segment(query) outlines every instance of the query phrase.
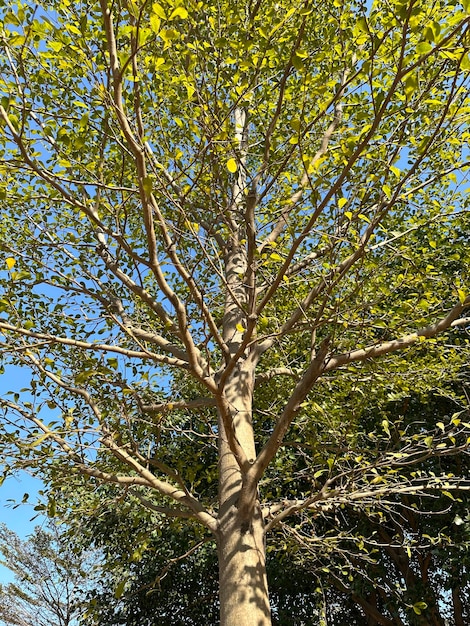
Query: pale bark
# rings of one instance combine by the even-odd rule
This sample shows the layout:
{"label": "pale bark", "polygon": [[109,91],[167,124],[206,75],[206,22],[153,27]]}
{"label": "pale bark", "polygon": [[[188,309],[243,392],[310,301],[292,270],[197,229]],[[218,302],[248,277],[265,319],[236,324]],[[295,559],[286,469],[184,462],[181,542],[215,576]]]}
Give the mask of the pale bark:
{"label": "pale bark", "polygon": [[223,324],[223,340],[229,351],[228,359],[219,373],[219,395],[218,399],[219,421],[219,508],[217,537],[219,564],[221,626],[270,626],[271,622],[265,561],[265,537],[264,522],[257,494],[257,481],[251,478],[249,471],[256,458],[256,451],[252,420],[253,394],[257,357],[246,347],[254,329],[248,311],[253,301],[254,284],[250,278],[253,269],[245,247],[241,242],[249,229],[250,221],[245,211],[246,173],[245,169],[246,147],[246,114],[242,109],[235,109],[235,135],[239,148],[239,168],[233,188],[231,208],[232,235],[226,246],[225,263],[226,296]]}
{"label": "pale bark", "polygon": [[[245,352],[234,365],[229,376],[223,382],[219,412],[219,508],[217,537],[219,558],[221,626],[267,626],[271,624],[265,561],[264,523],[256,491],[256,483],[248,479],[248,470],[256,457],[256,453],[252,421],[252,405],[255,362]],[[244,313],[239,304],[246,304],[247,298],[241,287],[239,277],[246,269],[245,256],[238,251],[226,258],[227,275],[229,284],[233,289],[228,289],[224,326],[224,340],[229,347],[231,355],[237,354],[243,342],[243,334],[236,326],[244,323]],[[237,454],[241,448],[243,455]],[[239,285],[234,284],[237,279]]]}
{"label": "pale bark", "polygon": [[218,541],[221,616],[221,626],[269,626],[271,623],[265,562],[264,525],[258,503],[249,517],[242,516],[236,504],[228,504],[219,518],[220,527]]}
{"label": "pale bark", "polygon": [[[221,616],[221,626],[267,626],[271,625],[265,558],[264,523],[259,502],[256,497],[256,485],[251,485],[246,473],[240,466],[231,449],[230,436],[225,433],[224,420],[219,418],[219,509],[217,539],[218,544]],[[253,368],[249,361],[237,366],[226,383],[224,391],[237,441],[244,451],[249,463],[256,457],[251,416],[254,381]]]}

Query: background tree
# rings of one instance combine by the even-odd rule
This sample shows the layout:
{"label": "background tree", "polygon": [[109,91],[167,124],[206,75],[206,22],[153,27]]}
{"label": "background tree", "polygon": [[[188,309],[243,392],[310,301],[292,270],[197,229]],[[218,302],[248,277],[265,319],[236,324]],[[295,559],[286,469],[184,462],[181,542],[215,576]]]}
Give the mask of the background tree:
{"label": "background tree", "polygon": [[[267,568],[274,624],[289,626],[321,621],[322,614],[328,624],[341,626],[346,622],[359,626],[366,623],[394,626],[451,623],[462,626],[468,621],[469,575],[467,554],[469,545],[469,512],[465,493],[454,491],[431,497],[394,496],[386,503],[370,502],[365,508],[347,504],[315,516],[303,513],[301,518],[287,518],[269,544]],[[204,625],[215,621],[218,608],[216,562],[212,547],[204,542],[196,528],[170,521],[156,528],[151,516],[146,514],[131,500],[113,502],[101,487],[94,506],[88,501],[72,514],[72,535],[81,547],[93,544],[102,551],[105,565],[99,586],[90,591],[89,619],[101,626],[153,624],[156,615],[160,623]],[[376,412],[389,420],[391,430],[409,429],[416,425],[429,431],[439,424],[468,419],[468,411],[462,411],[459,389],[465,391],[465,377],[447,389],[447,395],[420,395],[415,392],[378,406],[369,403],[363,407],[358,427],[369,433],[371,422],[377,422]],[[429,456],[409,468],[412,473],[451,472],[455,475],[468,475],[468,455],[458,454],[450,457]],[[60,515],[76,509],[87,492],[73,484],[70,494],[63,490]],[[375,442],[362,438],[362,454],[375,453]],[[303,472],[301,457],[297,457],[297,469],[291,472],[292,477]],[[379,445],[386,448],[391,442],[384,436]]]}
{"label": "background tree", "polygon": [[3,524],[0,529],[0,551],[3,557],[2,563],[12,571],[15,577],[15,582],[0,586],[0,622],[9,626],[76,626],[83,610],[81,599],[84,590],[91,581],[92,565],[89,557],[79,556],[68,547],[68,543],[55,525],[51,523],[47,530],[37,527],[31,537],[23,541]]}
{"label": "background tree", "polygon": [[[2,198],[1,348],[5,366],[18,365],[30,371],[30,382],[1,401],[4,411],[2,445],[10,467],[28,466],[60,485],[81,473],[92,491],[105,481],[137,500],[154,515],[198,522],[217,545],[222,625],[271,623],[265,563],[265,538],[288,518],[307,512],[314,517],[349,502],[360,508],[401,496],[469,488],[467,480],[451,474],[412,474],[408,469],[430,455],[453,455],[466,449],[468,426],[463,422],[401,432],[395,448],[378,445],[393,433],[387,418],[370,424],[376,454],[358,455],[362,434],[356,434],[359,394],[386,394],[389,380],[441,386],[463,363],[465,346],[447,348],[441,334],[468,324],[468,213],[465,193],[468,129],[468,2],[379,1],[370,9],[357,2],[255,2],[88,2],[78,5],[52,0],[32,6],[9,1],[2,6],[1,102],[2,144],[0,193]],[[207,482],[207,450],[218,458],[217,484]],[[334,389],[344,401],[329,414],[328,395]],[[188,440],[184,458],[174,444],[176,432]],[[300,456],[304,473],[292,475]],[[341,437],[325,445],[329,431]]]}
{"label": "background tree", "polygon": [[[464,493],[444,492],[431,498],[400,494],[377,506],[372,501],[369,507],[346,506],[335,510],[334,514],[315,519],[304,517],[303,523],[295,526],[285,524],[282,528],[282,539],[304,549],[290,551],[300,563],[314,572],[325,596],[327,608],[341,606],[339,613],[329,612],[329,623],[339,625],[344,623],[359,624],[367,623],[393,626],[429,624],[440,626],[450,623],[462,626],[468,621],[469,573],[468,564],[469,518],[468,499]],[[408,398],[389,403],[387,414],[394,429],[407,429],[418,424],[421,428],[453,420],[468,419],[468,410],[461,413],[457,402],[449,397],[432,395],[425,397],[413,394]],[[449,457],[428,456],[409,468],[412,475],[430,475],[443,472],[468,475],[468,455]]]}

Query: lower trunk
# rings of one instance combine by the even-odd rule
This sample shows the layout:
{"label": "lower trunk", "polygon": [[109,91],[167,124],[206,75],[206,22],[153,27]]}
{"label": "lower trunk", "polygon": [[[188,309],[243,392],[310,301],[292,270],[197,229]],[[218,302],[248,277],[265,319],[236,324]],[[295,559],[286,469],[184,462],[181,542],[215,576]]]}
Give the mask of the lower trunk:
{"label": "lower trunk", "polygon": [[[239,466],[230,448],[226,435],[223,420],[219,420],[219,508],[217,540],[218,544],[221,626],[270,626],[271,622],[265,561],[265,545],[264,522],[258,500],[245,507],[239,508],[244,480]],[[256,455],[251,419],[251,402],[253,387],[253,374],[240,368],[234,374],[226,385],[226,395],[231,411],[231,415],[239,443],[243,448],[248,459],[254,459]]]}
{"label": "lower trunk", "polygon": [[264,524],[259,507],[253,513],[251,519],[241,519],[237,507],[234,505],[227,510],[220,522],[218,542],[221,619],[221,626],[270,626],[271,622],[265,562]]}

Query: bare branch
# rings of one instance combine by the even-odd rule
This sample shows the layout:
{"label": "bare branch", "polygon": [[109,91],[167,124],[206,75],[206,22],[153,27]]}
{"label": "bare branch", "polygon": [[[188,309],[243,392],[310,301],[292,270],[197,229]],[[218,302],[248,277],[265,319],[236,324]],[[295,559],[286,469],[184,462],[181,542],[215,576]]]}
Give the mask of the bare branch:
{"label": "bare branch", "polygon": [[283,367],[279,367],[257,374],[255,380],[255,387],[257,387],[277,376],[288,376],[296,379],[299,375],[299,373],[289,368]]}
{"label": "bare branch", "polygon": [[186,519],[194,519],[194,514],[188,510],[166,507],[155,504],[135,491],[132,491],[133,495],[139,500],[144,507],[152,511],[165,516],[172,517],[176,517]]}
{"label": "bare branch", "polygon": [[404,483],[395,483],[391,485],[378,484],[374,486],[369,485],[363,488],[354,488],[350,491],[342,490],[323,490],[311,497],[301,500],[295,500],[287,501],[266,507],[263,512],[266,517],[274,516],[266,525],[266,533],[284,520],[302,510],[308,510],[316,515],[341,506],[363,501],[368,503],[371,499],[375,502],[381,498],[394,495],[424,495],[430,491],[470,491],[470,481],[461,479],[452,480],[445,477],[426,478],[419,481],[415,481]]}
{"label": "bare branch", "polygon": [[213,398],[199,398],[199,399],[187,401],[181,401],[167,402],[156,404],[140,404],[140,408],[142,412],[149,414],[159,413],[163,414],[175,410],[189,410],[216,406],[216,400]]}
{"label": "bare branch", "polygon": [[214,517],[208,513],[198,500],[184,491],[175,487],[169,483],[160,480],[149,470],[143,466],[133,457],[109,435],[105,435],[101,440],[103,444],[107,448],[112,451],[115,456],[123,461],[137,473],[142,479],[146,480],[148,484],[161,494],[169,497],[181,504],[188,507],[193,513],[194,517],[210,530],[215,531],[216,527],[216,521]]}
{"label": "bare branch", "polygon": [[[140,358],[146,360],[151,360],[165,364],[172,365],[185,369],[189,368],[188,361],[154,353],[150,351],[138,351],[125,348],[119,346],[89,342],[37,332],[12,325],[5,322],[0,322],[0,329],[19,335],[33,338],[41,340],[41,344],[52,344],[57,343],[63,345],[67,345],[87,350],[113,353],[122,355],[131,358]],[[147,340],[155,336],[149,334],[142,338]],[[33,344],[27,347],[32,351],[38,344]],[[164,339],[159,346],[163,348],[165,346]],[[169,341],[167,345],[171,345]]]}

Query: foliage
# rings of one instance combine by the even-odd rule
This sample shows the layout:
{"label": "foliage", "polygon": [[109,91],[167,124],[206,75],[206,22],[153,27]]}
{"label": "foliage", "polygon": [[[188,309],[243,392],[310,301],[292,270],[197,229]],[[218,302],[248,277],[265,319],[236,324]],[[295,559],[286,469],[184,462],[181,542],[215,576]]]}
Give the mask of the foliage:
{"label": "foliage", "polygon": [[[468,478],[421,464],[425,459],[467,454],[469,423],[452,416],[448,422],[404,427],[383,412],[387,402],[417,391],[442,390],[468,360],[469,265],[468,156],[469,2],[378,1],[369,7],[360,2],[206,2],[87,1],[43,0],[36,5],[8,0],[1,5],[0,104],[1,137],[0,196],[2,204],[0,294],[1,355],[6,372],[18,365],[29,374],[23,387],[0,400],[3,411],[1,442],[6,471],[26,466],[52,482],[57,493],[69,482],[86,480],[91,493],[105,483],[117,488],[103,491],[107,499],[131,498],[146,508],[157,526],[162,516],[199,523],[217,544],[220,565],[221,611],[223,626],[241,623],[251,602],[253,624],[270,624],[264,563],[264,534],[304,515],[318,517],[346,504],[363,509],[394,499],[470,488]],[[360,422],[365,405],[377,406],[366,427]],[[48,513],[56,507],[52,490]]]}
{"label": "foliage", "polygon": [[[360,626],[367,619],[390,626],[430,624],[429,609],[433,609],[432,619],[465,624],[468,620],[469,577],[468,558],[470,519],[465,493],[448,492],[437,497],[391,496],[387,502],[370,502],[367,507],[342,506],[318,516],[303,514],[301,518],[287,522],[269,538],[267,566],[274,625],[295,626],[325,616],[327,623],[340,626],[345,623]],[[160,623],[201,625],[215,622],[218,608],[215,554],[196,530],[169,522],[156,528],[131,501],[124,504],[98,510],[94,517],[79,517],[80,534],[72,533],[81,546],[92,543],[104,551],[105,571],[101,574],[101,586],[89,594],[90,607],[88,619],[101,626],[152,624],[156,614]],[[423,397],[417,394],[387,403],[382,415],[406,428],[415,423],[431,428],[438,422],[448,422],[459,410],[457,384],[444,396]],[[459,454],[449,458],[428,457],[411,467],[410,472],[430,474],[443,469],[456,475],[468,475],[468,457]],[[368,427],[373,406],[364,410],[360,423]],[[72,493],[78,501],[85,496],[75,486]],[[62,506],[70,511],[70,493]],[[101,493],[98,500],[105,503],[108,499]],[[126,580],[126,587],[117,587]],[[114,598],[119,588],[119,600]]]}
{"label": "foliage", "polygon": [[[144,517],[134,503],[129,502],[120,507],[107,507],[97,511],[93,517],[84,517],[73,522],[70,531],[72,540],[79,550],[93,543],[103,555],[99,581],[87,595],[87,609],[84,614],[83,624],[105,626],[153,626],[157,615],[159,625],[172,626],[183,624],[199,626],[217,622],[219,608],[217,562],[216,553],[207,537],[201,536],[198,528],[167,521],[156,526],[151,519]],[[308,622],[319,610],[319,598],[315,589],[318,584],[317,576],[310,571],[307,563],[293,562],[283,549],[268,554],[267,564],[274,624],[286,626]]]}
{"label": "foliage", "polygon": [[89,556],[78,555],[71,550],[63,535],[52,522],[45,531],[41,526],[36,528],[33,535],[25,541],[20,540],[16,534],[3,525],[0,529],[0,551],[3,557],[2,563],[14,573],[15,582],[0,586],[0,621],[10,626],[72,626],[78,624],[78,619],[83,610],[82,597],[84,590],[91,581],[92,565]]}
{"label": "foliage", "polygon": [[[407,494],[398,494],[366,507],[339,507],[329,516],[313,519],[305,515],[299,525],[283,525],[282,539],[289,544],[288,550],[302,566],[306,565],[317,577],[325,599],[330,624],[363,624],[365,616],[373,623],[395,626],[404,624],[417,625],[439,624],[448,621],[460,625],[467,623],[470,607],[468,603],[470,578],[468,558],[470,519],[466,493],[443,491],[440,495],[415,497]],[[424,426],[455,419],[457,404],[448,397],[432,395],[426,399],[415,394],[408,398],[390,403],[387,409],[388,418],[395,416],[395,427],[409,428],[413,424]],[[409,468],[410,475],[434,475],[442,471],[454,475],[468,475],[468,456],[440,457],[429,455]],[[467,410],[459,416],[469,419]],[[342,608],[335,616],[338,605]]]}

